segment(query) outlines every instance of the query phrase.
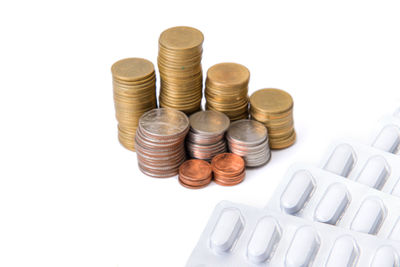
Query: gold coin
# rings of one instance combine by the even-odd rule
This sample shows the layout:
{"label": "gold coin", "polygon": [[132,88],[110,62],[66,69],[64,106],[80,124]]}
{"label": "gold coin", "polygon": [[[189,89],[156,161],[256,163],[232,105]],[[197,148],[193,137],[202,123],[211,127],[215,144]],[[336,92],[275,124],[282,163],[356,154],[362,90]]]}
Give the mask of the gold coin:
{"label": "gold coin", "polygon": [[250,77],[250,73],[248,69],[244,66],[240,64],[234,63],[219,63],[209,68],[207,75],[207,83],[215,85],[218,87],[223,86],[221,87],[240,86],[247,85]]}
{"label": "gold coin", "polygon": [[118,61],[112,65],[111,69],[113,77],[125,81],[136,81],[144,79],[152,75],[154,71],[154,65],[149,61],[145,59],[141,58],[127,58]]}
{"label": "gold coin", "polygon": [[161,33],[159,40],[159,44],[163,47],[174,50],[187,50],[194,49],[202,45],[204,38],[203,34],[198,30],[191,27],[181,26],[170,28]]}
{"label": "gold coin", "polygon": [[293,100],[291,96],[286,92],[282,90],[278,89],[270,88],[265,88],[267,89],[262,89],[255,92],[251,95],[250,100],[251,106],[258,110],[260,110],[266,113],[272,113],[274,114],[286,112],[291,109],[292,109],[293,105]]}

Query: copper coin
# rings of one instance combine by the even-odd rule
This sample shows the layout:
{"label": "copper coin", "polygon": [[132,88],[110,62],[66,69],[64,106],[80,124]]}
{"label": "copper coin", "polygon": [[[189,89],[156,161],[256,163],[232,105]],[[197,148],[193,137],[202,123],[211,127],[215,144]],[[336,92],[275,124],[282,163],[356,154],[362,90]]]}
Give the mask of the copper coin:
{"label": "copper coin", "polygon": [[232,153],[224,153],[216,156],[212,159],[212,163],[211,163],[213,171],[228,175],[233,174],[240,173],[245,167],[245,163],[243,159],[239,156]]}
{"label": "copper coin", "polygon": [[206,179],[211,175],[212,171],[211,165],[207,162],[202,160],[196,159],[186,160],[180,167],[179,170],[179,174],[184,176],[189,177],[193,180],[202,180]]}

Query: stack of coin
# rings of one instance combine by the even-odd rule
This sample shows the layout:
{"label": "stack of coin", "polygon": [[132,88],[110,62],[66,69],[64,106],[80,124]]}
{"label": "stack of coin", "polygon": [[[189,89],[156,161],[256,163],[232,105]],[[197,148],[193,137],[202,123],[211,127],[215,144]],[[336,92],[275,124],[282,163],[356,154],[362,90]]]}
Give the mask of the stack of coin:
{"label": "stack of coin", "polygon": [[226,152],[226,143],[224,135],[230,124],[229,118],[224,114],[220,112],[211,110],[200,111],[193,114],[189,117],[190,125],[190,130],[186,139],[186,143],[188,155],[193,158],[209,161],[216,155]]}
{"label": "stack of coin", "polygon": [[189,27],[173,27],[162,32],[159,39],[159,46],[158,63],[161,79],[161,85],[159,101],[161,107],[170,107],[184,112],[190,114],[200,109],[202,94],[202,68],[201,66],[203,35],[199,30]]}
{"label": "stack of coin", "polygon": [[226,137],[228,142],[229,151],[240,156],[244,159],[247,167],[257,167],[266,164],[270,160],[271,154],[269,144],[268,136],[266,127],[262,124],[256,121],[246,119],[233,122],[230,126],[227,133]]}
{"label": "stack of coin", "polygon": [[217,155],[213,158],[211,163],[214,176],[214,180],[217,184],[225,186],[232,186],[240,183],[244,180],[245,176],[245,163],[243,159],[239,156],[235,154],[231,153],[225,153]]}
{"label": "stack of coin", "polygon": [[157,107],[156,92],[156,78],[153,64],[148,60],[140,58],[129,58],[118,61],[113,64],[111,69],[113,78],[113,84],[114,100],[116,113],[116,117],[118,121],[118,135],[120,143],[129,150],[135,151],[134,138],[140,116],[147,111]]}
{"label": "stack of coin", "polygon": [[140,118],[138,127],[135,138],[138,163],[140,170],[145,174],[150,176],[159,178],[170,177],[178,174],[179,166],[183,163],[186,158],[184,144],[185,137],[189,129],[189,120],[185,114],[177,110],[166,108],[160,108],[151,110],[143,114]]}
{"label": "stack of coin", "polygon": [[179,175],[178,179],[182,186],[193,189],[197,189],[202,188],[206,186],[211,182],[212,178],[212,170],[211,165],[207,162],[202,160],[196,159],[186,160],[180,167],[179,170]]}
{"label": "stack of coin", "polygon": [[282,149],[291,146],[296,141],[296,134],[294,129],[293,112],[293,98],[286,92],[279,89],[268,88],[259,90],[253,93],[250,98],[250,110],[252,118],[262,123],[267,127],[270,143],[270,149]]}
{"label": "stack of coin", "polygon": [[250,76],[250,72],[245,66],[234,63],[221,63],[213,66],[208,70],[207,74],[205,94],[206,98],[206,109],[216,110],[225,113],[232,121],[242,119],[248,118],[248,85]]}

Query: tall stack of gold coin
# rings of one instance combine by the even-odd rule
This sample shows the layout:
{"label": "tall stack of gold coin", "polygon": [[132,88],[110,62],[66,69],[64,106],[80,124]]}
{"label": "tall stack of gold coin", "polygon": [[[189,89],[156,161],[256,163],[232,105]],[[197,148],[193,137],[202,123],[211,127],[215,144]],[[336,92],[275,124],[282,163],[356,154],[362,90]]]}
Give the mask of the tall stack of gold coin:
{"label": "tall stack of gold coin", "polygon": [[154,65],[148,60],[140,58],[126,58],[128,59],[123,59],[113,64],[111,69],[113,78],[113,83],[114,101],[116,113],[116,117],[118,121],[118,137],[121,144],[126,148],[135,152],[135,144],[134,139],[140,116],[147,111],[157,107],[156,90],[156,79]]}
{"label": "tall stack of gold coin", "polygon": [[267,127],[270,144],[270,149],[282,149],[293,145],[296,139],[296,135],[294,127],[293,112],[293,100],[290,94],[280,89],[267,88],[265,89],[261,89],[253,93],[250,98],[250,110],[252,119],[254,119],[262,123]]}
{"label": "tall stack of gold coin", "polygon": [[208,70],[207,74],[205,94],[206,98],[206,108],[209,109],[219,111],[224,113],[229,117],[231,121],[248,118],[248,85],[250,76],[250,72],[245,66],[234,63],[221,63],[213,66]]}
{"label": "tall stack of gold coin", "polygon": [[161,82],[161,86],[159,100],[161,107],[167,107],[179,110],[189,114],[199,110],[201,105],[203,81],[201,61],[202,55],[203,34],[199,30],[189,27],[180,26],[168,29],[161,33],[159,41],[158,67],[160,72]]}

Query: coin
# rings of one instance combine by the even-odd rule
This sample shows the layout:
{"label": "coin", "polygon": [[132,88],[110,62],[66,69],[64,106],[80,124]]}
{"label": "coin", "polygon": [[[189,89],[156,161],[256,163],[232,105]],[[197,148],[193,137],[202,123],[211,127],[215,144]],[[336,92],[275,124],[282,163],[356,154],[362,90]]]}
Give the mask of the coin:
{"label": "coin", "polygon": [[140,116],[147,111],[157,107],[156,90],[156,80],[154,66],[150,61],[140,58],[128,58],[117,61],[113,64],[111,69],[113,80],[113,89],[114,103],[118,125],[118,138],[120,143],[126,148],[135,152],[135,132],[137,128]]}
{"label": "coin", "polygon": [[205,111],[199,111],[193,114],[189,117],[190,129],[186,139],[186,146],[188,155],[193,158],[209,161],[216,155],[226,152],[226,142],[224,138],[224,135],[229,126],[230,122],[229,118],[223,113],[216,111],[209,110]]}
{"label": "coin", "polygon": [[199,30],[189,27],[182,26],[170,28],[161,33],[159,40],[159,45],[158,64],[161,80],[161,85],[159,98],[160,106],[172,108],[185,112],[187,114],[191,114],[199,110],[201,106],[203,80],[201,63],[202,53],[202,45],[204,40],[204,36]]}
{"label": "coin", "polygon": [[227,132],[227,138],[229,151],[242,157],[243,157],[247,167],[258,167],[265,164],[270,160],[271,154],[269,146],[269,142],[268,135],[266,127],[262,124],[258,122],[253,120],[246,119],[233,122],[230,126]]}
{"label": "coin", "polygon": [[189,130],[189,120],[184,113],[173,109],[165,108],[159,108],[148,111],[140,117],[135,137],[135,142],[138,164],[141,171],[148,176],[162,178],[174,176],[178,173],[179,166],[185,161],[186,157],[184,142],[186,134]]}
{"label": "coin", "polygon": [[196,189],[201,188],[207,186],[211,182],[212,178],[212,170],[211,165],[207,162],[202,160],[196,159],[186,160],[180,167],[179,170],[179,177],[178,177],[180,184],[189,188]]}
{"label": "coin", "polygon": [[245,163],[243,159],[239,156],[235,154],[231,153],[223,153],[218,155],[213,158],[211,164],[214,176],[214,181],[218,184],[225,186],[231,186],[240,183],[244,180],[245,176]]}
{"label": "coin", "polygon": [[293,108],[294,104],[291,95],[283,90],[271,88],[267,88],[256,91],[250,96],[250,108],[251,118],[262,123],[267,127],[268,131],[270,147],[272,149],[282,149],[290,146],[294,144],[296,139],[296,135],[294,127],[293,112]]}
{"label": "coin", "polygon": [[235,63],[219,63],[209,68],[207,72],[205,95],[206,97],[206,108],[210,110],[216,110],[225,113],[230,119],[232,121],[249,117],[248,116],[248,84],[250,76],[250,73],[248,69],[242,65]]}

